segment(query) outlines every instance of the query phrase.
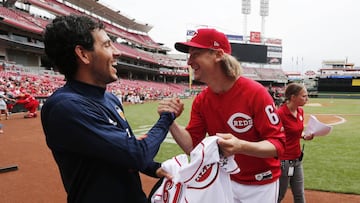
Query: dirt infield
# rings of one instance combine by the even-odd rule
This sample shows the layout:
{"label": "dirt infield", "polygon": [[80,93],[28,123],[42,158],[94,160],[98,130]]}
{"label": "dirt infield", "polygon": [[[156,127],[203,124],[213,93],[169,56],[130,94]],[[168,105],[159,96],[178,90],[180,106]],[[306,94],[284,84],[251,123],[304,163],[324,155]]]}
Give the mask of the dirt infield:
{"label": "dirt infield", "polygon": [[[4,124],[4,133],[0,135],[0,167],[5,167],[14,165],[18,165],[18,170],[4,173],[0,173],[0,203],[62,203],[66,202],[66,195],[60,178],[58,169],[49,150],[46,145],[39,118],[31,119],[24,119],[22,113],[12,116],[10,120],[1,120],[0,123]],[[360,202],[360,195],[349,195],[343,194],[312,191],[306,191],[307,203],[351,203]],[[146,176],[142,176],[144,191],[148,194],[156,180]],[[287,192],[285,203],[291,203],[291,192]],[[319,120],[323,120],[322,116]]]}

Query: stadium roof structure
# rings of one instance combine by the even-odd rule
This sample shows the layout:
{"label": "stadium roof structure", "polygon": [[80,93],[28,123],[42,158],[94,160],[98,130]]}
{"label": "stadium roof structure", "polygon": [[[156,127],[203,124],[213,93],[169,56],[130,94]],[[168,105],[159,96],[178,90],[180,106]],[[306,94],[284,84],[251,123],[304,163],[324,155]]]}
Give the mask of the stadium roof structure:
{"label": "stadium roof structure", "polygon": [[112,10],[112,9],[100,3],[98,3],[98,0],[65,0],[65,1],[89,11],[110,21],[126,28],[127,28],[138,31],[147,33],[154,27],[150,26],[152,25],[139,23],[133,18],[132,19],[124,15],[121,15],[119,11]]}

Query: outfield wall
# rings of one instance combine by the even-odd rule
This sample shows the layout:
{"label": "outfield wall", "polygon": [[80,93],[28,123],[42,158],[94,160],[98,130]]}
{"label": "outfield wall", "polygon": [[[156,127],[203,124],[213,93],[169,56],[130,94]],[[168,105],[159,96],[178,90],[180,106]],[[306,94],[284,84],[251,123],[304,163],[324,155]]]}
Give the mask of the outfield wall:
{"label": "outfield wall", "polygon": [[327,91],[332,92],[360,92],[360,78],[355,77],[351,76],[328,76],[330,77],[323,78],[319,78],[318,81],[318,91],[321,92]]}
{"label": "outfield wall", "polygon": [[348,99],[360,99],[360,93],[352,92],[341,92],[343,93],[335,92],[318,92],[316,97],[319,98],[331,98]]}

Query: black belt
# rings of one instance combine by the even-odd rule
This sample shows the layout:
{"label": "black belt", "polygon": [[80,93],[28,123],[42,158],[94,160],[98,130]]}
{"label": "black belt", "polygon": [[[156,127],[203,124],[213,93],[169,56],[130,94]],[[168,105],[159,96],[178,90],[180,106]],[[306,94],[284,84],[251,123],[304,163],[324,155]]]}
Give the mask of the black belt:
{"label": "black belt", "polygon": [[[303,154],[303,150],[302,149],[300,157],[296,159],[292,160],[281,160],[283,161],[287,161],[291,164],[299,161],[302,161],[304,153]],[[304,146],[303,144],[303,148],[304,150]]]}
{"label": "black belt", "polygon": [[298,157],[297,159],[291,160],[281,160],[281,162],[286,162],[286,161],[290,163],[290,164],[295,163],[299,161],[301,161]]}

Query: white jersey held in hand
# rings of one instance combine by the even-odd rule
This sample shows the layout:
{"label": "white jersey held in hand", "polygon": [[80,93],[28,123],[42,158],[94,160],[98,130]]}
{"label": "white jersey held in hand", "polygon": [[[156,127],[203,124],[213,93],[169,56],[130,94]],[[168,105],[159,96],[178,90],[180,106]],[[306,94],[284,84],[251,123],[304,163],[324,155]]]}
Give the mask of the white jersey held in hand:
{"label": "white jersey held in hand", "polygon": [[162,168],[169,173],[172,174],[173,178],[171,179],[164,178],[160,186],[151,197],[151,202],[154,203],[169,203],[186,202],[184,192],[185,188],[183,183],[182,183],[178,180],[179,176],[177,175],[179,171],[183,166],[188,164],[188,158],[186,154],[180,154],[162,163]]}
{"label": "white jersey held in hand", "polygon": [[[210,136],[201,141],[190,153],[190,164],[187,160],[187,156],[183,154],[175,157],[164,162],[162,166],[164,169],[173,175],[172,181],[165,178],[161,186],[157,190],[152,197],[152,202],[171,202],[175,203],[180,202],[194,203],[203,202],[211,202],[232,203],[233,199],[230,176],[230,174],[241,172],[235,161],[234,156],[226,157],[220,156],[217,141],[218,137],[214,136]],[[169,181],[174,183],[169,184]],[[179,168],[174,168],[174,166]]]}

